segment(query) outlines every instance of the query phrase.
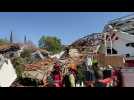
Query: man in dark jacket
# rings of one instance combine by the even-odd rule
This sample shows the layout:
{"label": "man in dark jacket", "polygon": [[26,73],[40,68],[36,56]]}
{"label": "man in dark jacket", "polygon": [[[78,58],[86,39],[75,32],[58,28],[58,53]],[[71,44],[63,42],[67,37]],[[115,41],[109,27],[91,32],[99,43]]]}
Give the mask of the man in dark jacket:
{"label": "man in dark jacket", "polygon": [[92,66],[92,61],[91,57],[89,57],[87,56],[84,63],[83,62],[84,71],[85,69],[85,74],[86,82],[87,86],[91,86],[95,80],[95,75],[94,70]]}
{"label": "man in dark jacket", "polygon": [[98,62],[94,63],[93,62],[93,67],[95,74],[96,79],[99,80],[99,79],[103,79],[103,71],[99,68],[98,63]]}

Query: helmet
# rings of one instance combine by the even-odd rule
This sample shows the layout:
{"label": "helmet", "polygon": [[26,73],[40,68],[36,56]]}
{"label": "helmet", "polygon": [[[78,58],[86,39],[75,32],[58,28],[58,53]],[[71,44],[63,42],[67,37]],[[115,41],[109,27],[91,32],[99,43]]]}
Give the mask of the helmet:
{"label": "helmet", "polygon": [[62,66],[58,63],[55,63],[54,68],[56,69],[58,69]]}
{"label": "helmet", "polygon": [[71,63],[69,67],[70,67],[71,70],[75,70],[76,72],[77,68],[76,64],[72,63]]}

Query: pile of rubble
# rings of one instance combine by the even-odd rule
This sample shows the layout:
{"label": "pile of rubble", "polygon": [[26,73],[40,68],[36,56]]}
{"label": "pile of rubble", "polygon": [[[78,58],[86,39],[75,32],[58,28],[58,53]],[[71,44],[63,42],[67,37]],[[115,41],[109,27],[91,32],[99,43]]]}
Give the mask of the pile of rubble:
{"label": "pile of rubble", "polygon": [[45,80],[46,80],[47,76],[49,76],[50,73],[48,72],[51,72],[53,70],[54,60],[55,59],[48,58],[46,59],[40,60],[36,62],[29,64],[24,65],[24,69],[25,67],[23,74],[22,72],[22,77],[25,78],[29,78],[33,79],[38,80],[41,82]]}
{"label": "pile of rubble", "polygon": [[0,54],[2,54],[6,53],[10,51],[16,51],[20,49],[19,45],[15,44],[3,44],[5,45],[0,45]]}
{"label": "pile of rubble", "polygon": [[17,81],[14,81],[11,85],[10,87],[25,87],[25,86],[21,84]]}
{"label": "pile of rubble", "polygon": [[77,48],[79,51],[83,51],[87,49],[88,49],[88,52],[92,52],[96,49],[97,49],[99,45],[103,42],[103,37],[101,33],[93,33],[91,34],[86,36],[79,39],[72,43],[69,47]]}
{"label": "pile of rubble", "polygon": [[40,69],[48,65],[53,63],[52,60],[53,59],[48,59],[40,61],[39,61],[35,63],[23,65],[25,66],[25,70],[28,71]]}

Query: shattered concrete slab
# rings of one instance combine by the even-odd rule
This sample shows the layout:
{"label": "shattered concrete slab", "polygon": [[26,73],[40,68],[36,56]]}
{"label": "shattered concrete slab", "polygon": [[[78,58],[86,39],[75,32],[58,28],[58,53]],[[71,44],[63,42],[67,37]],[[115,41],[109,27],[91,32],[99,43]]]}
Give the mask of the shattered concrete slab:
{"label": "shattered concrete slab", "polygon": [[54,63],[52,59],[46,59],[48,60],[43,60],[30,64],[26,64],[25,66],[25,70],[22,75],[22,77],[26,78],[26,77],[35,79],[42,80],[45,78],[47,77],[45,76],[47,76],[49,71],[52,71]]}

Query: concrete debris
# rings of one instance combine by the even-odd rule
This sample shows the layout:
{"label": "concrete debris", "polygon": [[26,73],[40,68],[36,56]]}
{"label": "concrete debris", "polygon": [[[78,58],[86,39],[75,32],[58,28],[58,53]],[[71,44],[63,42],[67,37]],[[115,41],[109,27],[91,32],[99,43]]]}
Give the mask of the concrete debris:
{"label": "concrete debris", "polygon": [[56,54],[49,57],[54,58],[60,59],[61,57],[65,52],[66,51],[62,51],[58,54]]}
{"label": "concrete debris", "polygon": [[0,45],[0,55],[1,53],[4,57],[9,58],[16,57],[20,56],[21,52],[21,47],[17,44],[2,44],[4,45]]}
{"label": "concrete debris", "polygon": [[25,66],[25,70],[22,74],[23,79],[24,78],[27,78],[36,79],[41,81],[46,80],[47,76],[49,76],[49,73],[47,73],[53,70],[53,67],[54,63],[53,59],[49,58],[48,59],[42,60],[39,61],[31,64],[27,64],[23,66]]}
{"label": "concrete debris", "polygon": [[10,87],[25,87],[25,86],[21,84],[17,81],[14,81]]}
{"label": "concrete debris", "polygon": [[70,57],[75,58],[75,57],[79,57],[79,51],[76,49],[70,49],[69,52]]}
{"label": "concrete debris", "polygon": [[36,51],[32,53],[32,59],[34,60],[38,59],[43,60],[48,58],[49,53],[46,51],[36,50]]}
{"label": "concrete debris", "polygon": [[5,44],[7,45],[0,45],[0,54],[2,54],[12,51],[16,51],[20,49],[19,45],[15,44],[10,44],[12,45],[9,44]]}
{"label": "concrete debris", "polygon": [[[101,44],[103,40],[102,37],[103,35],[100,33],[93,33],[91,34],[86,36],[79,39],[71,44],[69,47],[77,48],[79,51],[82,51],[86,49],[87,48],[89,48],[93,51],[91,47],[95,46],[93,47],[95,47],[99,45],[100,45],[100,42]],[[90,51],[89,50],[89,52],[90,52]]]}
{"label": "concrete debris", "polygon": [[53,59],[48,59],[40,61],[39,61],[35,63],[23,65],[25,66],[25,70],[33,70],[40,69],[48,65],[53,63],[52,60]]}

